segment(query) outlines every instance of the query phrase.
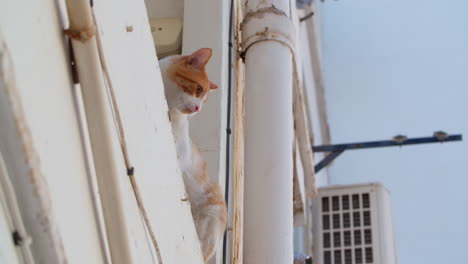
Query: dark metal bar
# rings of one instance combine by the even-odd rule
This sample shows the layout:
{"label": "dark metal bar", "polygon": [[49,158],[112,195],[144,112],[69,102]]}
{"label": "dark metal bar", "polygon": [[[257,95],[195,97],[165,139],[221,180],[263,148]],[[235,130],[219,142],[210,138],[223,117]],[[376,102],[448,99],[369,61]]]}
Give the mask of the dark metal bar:
{"label": "dark metal bar", "polygon": [[[225,202],[227,207],[229,203],[229,194],[230,172],[230,159],[231,161],[230,152],[231,124],[232,86],[232,60],[233,42],[232,44],[233,36],[233,30],[234,0],[231,0],[230,3],[229,12],[228,47],[228,87],[227,91],[228,95],[227,104],[227,117],[226,140],[226,168],[225,175],[226,173],[225,182]],[[226,229],[223,236],[222,261],[223,264],[226,264],[227,259],[227,229]]]}
{"label": "dark metal bar", "polygon": [[302,22],[310,18],[314,15],[314,12],[311,12],[309,13],[303,17],[300,18],[299,21]]}
{"label": "dark metal bar", "polygon": [[316,165],[314,167],[315,172],[318,173],[321,169],[325,167],[341,154],[345,151],[343,150],[337,150],[339,151],[332,152],[329,154],[322,160]]}
{"label": "dark metal bar", "polygon": [[461,133],[456,135],[450,135],[443,139],[439,139],[435,137],[423,137],[417,138],[407,139],[401,143],[396,142],[391,140],[378,141],[366,142],[354,143],[344,144],[328,145],[312,146],[313,152],[331,152],[348,150],[355,149],[375,148],[384,147],[399,146],[419,144],[433,143],[437,143],[455,141],[462,141],[462,137]]}

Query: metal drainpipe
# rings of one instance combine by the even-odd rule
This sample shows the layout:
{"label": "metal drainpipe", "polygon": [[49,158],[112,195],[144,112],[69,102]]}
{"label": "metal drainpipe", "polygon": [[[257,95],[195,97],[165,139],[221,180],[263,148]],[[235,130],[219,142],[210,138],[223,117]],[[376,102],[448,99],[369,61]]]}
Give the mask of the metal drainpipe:
{"label": "metal drainpipe", "polygon": [[243,0],[244,18],[241,27],[243,41],[242,45],[245,61],[245,182],[243,258],[245,264],[284,264],[293,262],[293,206],[292,202],[293,190],[293,170],[292,153],[293,131],[292,94],[293,77],[291,48],[294,42],[294,28],[292,22],[288,16],[290,12],[290,0]]}

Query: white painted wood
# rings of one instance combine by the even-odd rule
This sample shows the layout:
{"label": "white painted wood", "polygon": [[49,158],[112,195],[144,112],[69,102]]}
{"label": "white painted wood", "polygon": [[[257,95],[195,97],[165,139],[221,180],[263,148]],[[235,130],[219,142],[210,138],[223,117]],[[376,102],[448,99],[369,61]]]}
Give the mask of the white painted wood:
{"label": "white painted wood", "polygon": [[[0,152],[0,221],[0,263],[4,263],[15,264],[25,263],[20,252],[21,252],[20,248],[15,246],[12,235],[15,230],[14,219],[13,213],[10,208],[12,205],[11,203],[12,197],[8,197],[8,194],[14,195],[14,190],[11,185],[9,177],[2,153]],[[8,181],[9,184],[4,184]],[[12,188],[8,191],[7,188]]]}
{"label": "white painted wood", "polygon": [[[18,95],[24,106],[24,116],[32,131],[30,146],[35,148],[43,166],[33,163],[33,168],[46,209],[44,219],[29,219],[29,224],[45,225],[45,231],[33,227],[36,243],[32,243],[39,263],[102,263],[104,254],[100,250],[96,217],[93,212],[92,197],[86,177],[86,170],[74,103],[63,29],[59,23],[58,10],[63,10],[63,6],[56,7],[54,1],[29,2],[25,5],[19,2],[2,0],[1,23],[8,43],[11,47],[18,77]],[[162,88],[145,9],[142,1],[101,1],[95,4],[102,31],[106,57],[110,59],[109,70],[115,86],[129,147],[129,152],[136,169],[137,177],[147,209],[160,242],[162,253],[166,263],[202,263],[188,204],[182,201],[185,195],[179,171]],[[122,224],[119,231],[108,225],[113,234],[121,232],[123,240],[112,240],[111,243],[124,243],[122,259],[114,258],[115,263],[149,263],[154,262],[148,244],[118,146],[116,132],[108,131],[110,137],[109,144],[114,160],[112,177],[119,178],[114,190],[101,182],[101,194],[116,191],[113,201],[107,199],[104,204],[117,203],[121,211]],[[29,210],[33,204],[28,196],[21,201],[26,215],[33,216],[37,211]],[[225,161],[219,157],[223,150],[218,150],[213,157],[216,171],[225,171],[219,163]],[[26,195],[37,186],[30,186],[23,181],[16,184]],[[6,147],[21,146],[21,138],[7,137],[1,139],[12,143]],[[221,131],[216,131],[217,141],[208,149],[224,146]],[[22,172],[28,172],[28,162],[37,162],[36,160],[26,160],[25,164],[14,164]],[[100,71],[94,66],[89,71],[96,75],[91,82],[97,81]],[[213,74],[217,84],[225,83],[225,77]],[[18,156],[12,155],[9,163],[25,154],[17,147]],[[107,113],[107,128],[115,129],[106,109]],[[218,119],[222,122],[225,111],[220,110]],[[224,129],[225,125],[218,125],[217,130]],[[88,111],[88,117],[96,113]],[[223,107],[218,97],[218,106]],[[44,208],[37,207],[42,214]],[[130,25],[134,30],[127,32]],[[78,50],[86,47],[77,45]],[[90,130],[97,128],[91,124]],[[43,231],[47,238],[41,237]],[[95,53],[92,59],[96,62]]]}
{"label": "white painted wood", "polygon": [[[185,201],[186,195],[177,160],[172,132],[167,113],[167,107],[164,95],[164,91],[149,26],[147,13],[143,1],[109,1],[96,2],[95,8],[98,22],[100,27],[105,58],[116,95],[118,106],[120,110],[130,159],[135,169],[136,179],[165,263],[203,263],[191,214],[189,204]],[[142,242],[139,237],[134,237],[134,241]],[[126,31],[129,26],[134,29],[130,32]],[[134,263],[149,263],[145,261],[138,261]],[[129,229],[130,235],[134,232]],[[112,5],[112,9],[107,8]]]}
{"label": "white painted wood", "polygon": [[18,256],[14,245],[12,239],[12,231],[9,227],[7,220],[7,212],[3,206],[0,206],[0,244],[2,245],[0,248],[0,263],[17,264],[24,263],[20,261]]}
{"label": "white painted wood", "polygon": [[304,172],[305,171],[302,164],[301,154],[298,148],[299,143],[296,137],[295,140],[293,152],[293,165],[294,170],[293,174],[294,180],[293,192],[294,214],[294,226],[302,226],[306,223],[307,213],[306,201],[307,201],[305,188],[306,188],[304,181],[306,176]]}
{"label": "white painted wood", "polygon": [[[234,90],[233,117],[234,121],[233,125],[234,129],[233,139],[231,189],[230,194],[230,203],[229,205],[232,230],[228,230],[227,242],[227,263],[234,264],[243,264],[244,218],[244,183],[245,173],[244,169],[245,155],[245,81],[244,75],[245,75],[244,63],[236,51],[235,69],[232,74],[235,74]],[[236,47],[241,47],[241,41],[240,22],[242,19],[240,4],[240,0],[235,0],[235,24],[234,22],[236,41]]]}
{"label": "white painted wood", "polygon": [[[320,59],[313,56],[318,56],[317,46],[319,41],[315,29],[310,27],[315,27],[315,23],[303,22],[300,27],[302,60],[301,59],[303,70],[303,80],[305,95],[305,97],[309,111],[309,126],[311,130],[311,141],[314,145],[329,144],[330,140],[328,132],[328,124],[324,94],[324,88],[321,80]],[[323,186],[328,184],[328,169],[324,169],[316,175],[317,186]],[[314,161],[317,163],[325,157],[325,154],[321,153],[314,153]]]}
{"label": "white painted wood", "polygon": [[294,71],[294,90],[293,95],[294,99],[293,103],[293,107],[295,130],[295,135],[298,143],[297,147],[300,157],[301,164],[304,171],[302,178],[305,186],[305,194],[309,199],[317,194],[314,166],[314,162],[312,148],[312,144],[310,136],[308,121],[308,115],[310,111],[306,111],[306,100],[303,86],[298,76],[299,74],[298,66],[300,57],[296,53],[296,57],[293,63],[293,67],[296,67]]}
{"label": "white painted wood", "polygon": [[[262,41],[250,46],[245,56],[245,115],[245,167],[244,242],[244,263],[249,264],[281,264],[293,262],[293,199],[292,189],[293,181],[292,146],[293,142],[292,97],[292,54],[290,49],[281,43],[274,41]],[[289,1],[243,1],[247,19],[243,23],[243,40],[247,40],[252,37],[259,37],[268,28],[268,32],[279,32],[293,43],[291,21],[286,17],[290,15]],[[256,15],[252,13],[262,8],[272,8],[278,9]]]}
{"label": "white painted wood", "polygon": [[8,75],[16,80],[16,85],[8,91],[8,97],[3,89],[2,99],[0,147],[9,154],[4,157],[10,174],[15,175],[12,179],[24,220],[33,240],[31,247],[37,263],[103,263],[103,256],[100,248],[98,230],[96,224],[85,166],[72,94],[72,84],[64,37],[56,4],[53,0],[33,1],[17,1],[1,0],[0,23],[5,42],[11,53],[12,66],[11,71],[16,75]]}
{"label": "white painted wood", "polygon": [[80,84],[82,91],[85,110],[94,161],[102,202],[111,256],[113,263],[132,263],[136,261],[152,262],[149,246],[144,233],[144,227],[140,221],[136,220],[139,216],[139,212],[133,197],[131,188],[126,177],[126,168],[124,163],[109,101],[97,45],[94,21],[90,6],[86,1],[67,1],[67,8],[70,20],[69,30],[73,35],[82,36],[81,31],[88,32],[88,39],[72,38],[73,51]]}
{"label": "white painted wood", "polygon": [[[298,52],[300,60],[302,80],[304,91],[304,100],[308,112],[307,116],[308,125],[310,133],[310,142],[314,144],[328,144],[330,141],[328,133],[327,115],[325,110],[324,89],[321,79],[320,60],[320,32],[317,27],[317,18],[319,11],[314,8],[314,16],[305,22],[300,22],[296,28],[299,32],[297,42]],[[310,199],[306,199],[305,204],[305,214],[306,218],[303,226],[295,230],[295,251],[307,255],[312,255],[312,226],[310,206]],[[323,186],[328,184],[328,170],[324,169],[320,173],[316,174],[316,186]],[[315,164],[326,156],[322,153],[317,153],[313,155]],[[301,17],[313,10],[308,9],[302,12],[298,11],[298,15]]]}
{"label": "white painted wood", "polygon": [[[11,180],[12,175],[9,174],[2,152],[0,150],[0,198],[1,206],[3,211],[2,216],[3,217],[2,221],[3,226],[2,235],[4,241],[3,245],[8,245],[4,249],[0,249],[0,256],[7,257],[12,253],[17,256],[18,262],[21,258],[21,263],[33,264],[34,260],[30,246],[32,241],[32,239],[24,224],[24,223],[19,206],[17,196]],[[8,246],[12,246],[13,252],[8,252]]]}

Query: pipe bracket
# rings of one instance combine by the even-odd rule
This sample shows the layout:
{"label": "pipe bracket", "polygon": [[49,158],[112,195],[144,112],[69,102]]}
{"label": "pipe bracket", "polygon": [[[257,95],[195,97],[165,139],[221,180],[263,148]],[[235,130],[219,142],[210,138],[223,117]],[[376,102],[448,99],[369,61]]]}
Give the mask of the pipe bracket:
{"label": "pipe bracket", "polygon": [[88,41],[93,38],[96,34],[96,27],[95,25],[91,25],[83,29],[78,30],[72,29],[68,29],[63,32],[69,37],[74,40],[77,40],[83,43],[87,42]]}
{"label": "pipe bracket", "polygon": [[241,56],[243,59],[248,49],[255,44],[265,41],[275,41],[289,48],[293,55],[295,54],[295,31],[294,26],[290,18],[285,13],[285,12],[274,7],[269,7],[265,8],[262,8],[247,14],[241,24],[242,38],[241,48],[242,48]]}

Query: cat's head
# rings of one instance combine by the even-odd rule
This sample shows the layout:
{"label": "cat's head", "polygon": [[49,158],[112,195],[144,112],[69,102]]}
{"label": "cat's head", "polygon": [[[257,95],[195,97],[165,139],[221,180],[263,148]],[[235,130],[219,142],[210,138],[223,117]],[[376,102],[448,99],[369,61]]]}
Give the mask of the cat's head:
{"label": "cat's head", "polygon": [[167,100],[170,111],[177,111],[182,114],[191,115],[200,111],[204,102],[205,102],[210,91],[219,88],[209,80],[205,67],[212,55],[212,50],[209,48],[202,48],[187,56],[175,56],[164,59],[166,65],[162,68]]}

